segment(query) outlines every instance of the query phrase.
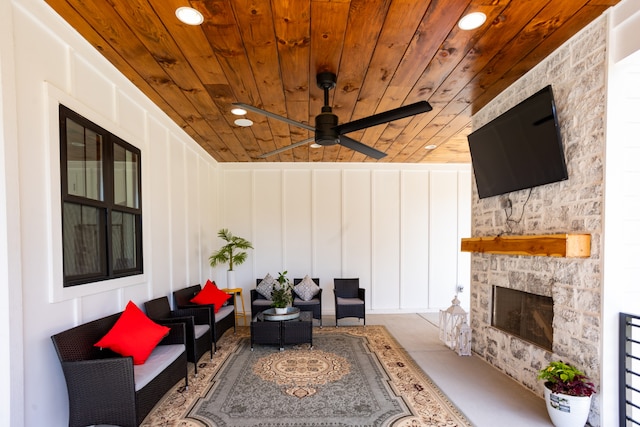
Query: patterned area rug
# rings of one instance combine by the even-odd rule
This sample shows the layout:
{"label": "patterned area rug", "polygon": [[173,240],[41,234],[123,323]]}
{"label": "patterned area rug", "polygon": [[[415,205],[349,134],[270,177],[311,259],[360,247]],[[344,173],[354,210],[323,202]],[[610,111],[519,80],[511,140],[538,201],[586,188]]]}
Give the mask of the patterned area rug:
{"label": "patterned area rug", "polygon": [[169,392],[143,422],[142,426],[219,427],[283,427],[300,426],[319,427],[392,426],[467,427],[472,425],[413,361],[383,326],[349,327],[313,329],[313,349],[307,344],[286,347],[285,351],[279,351],[278,346],[256,345],[251,352],[248,327],[240,327],[235,335],[228,332],[219,343],[213,362],[205,354],[200,362],[196,379],[191,372],[188,391],[182,385]]}

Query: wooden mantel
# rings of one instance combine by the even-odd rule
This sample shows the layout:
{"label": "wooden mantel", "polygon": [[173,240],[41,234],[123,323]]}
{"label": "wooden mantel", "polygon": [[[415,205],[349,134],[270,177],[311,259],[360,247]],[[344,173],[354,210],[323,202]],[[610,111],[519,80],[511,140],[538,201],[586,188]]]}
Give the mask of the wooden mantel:
{"label": "wooden mantel", "polygon": [[461,238],[461,251],[466,252],[472,252],[517,255],[542,256],[588,258],[590,255],[590,242],[591,238],[590,234],[551,234],[549,235],[541,235],[501,236],[466,238]]}

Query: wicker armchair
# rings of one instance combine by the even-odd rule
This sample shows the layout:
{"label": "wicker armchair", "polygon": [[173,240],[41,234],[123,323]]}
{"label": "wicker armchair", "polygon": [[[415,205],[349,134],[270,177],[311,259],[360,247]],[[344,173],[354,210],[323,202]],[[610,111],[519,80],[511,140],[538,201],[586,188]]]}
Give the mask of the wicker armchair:
{"label": "wicker armchair", "polygon": [[342,318],[352,317],[356,317],[363,320],[363,327],[366,323],[365,314],[365,289],[359,287],[359,278],[334,278],[334,293],[336,320],[336,328],[338,325],[338,320]]}
{"label": "wicker armchair", "polygon": [[183,345],[182,353],[161,372],[139,390],[135,383],[133,359],[129,357],[123,357],[109,350],[96,348],[94,344],[108,332],[122,314],[118,313],[83,324],[52,336],[52,340],[61,364],[67,386],[69,401],[69,427],[81,427],[91,425],[116,425],[124,427],[135,427],[140,424],[163,395],[183,378],[188,387],[187,356],[185,346],[185,327],[183,323],[176,323],[164,325],[171,328],[170,334],[160,342],[158,347],[174,344]]}
{"label": "wicker armchair", "polygon": [[[304,301],[296,295],[294,290],[294,296],[292,304],[293,306],[298,308],[302,311],[311,311],[314,319],[318,319],[320,327],[322,327],[322,290],[320,287],[318,293],[315,297],[308,301]],[[304,279],[300,278],[294,278],[293,282],[294,286],[300,283]],[[311,278],[316,285],[320,286],[320,282],[319,278]]]}
{"label": "wicker armchair", "polygon": [[[251,313],[251,318],[255,320],[255,316],[261,312],[268,309],[272,307],[272,300],[266,298],[255,289],[250,289]],[[263,279],[259,278],[260,279],[256,279],[256,286],[260,284]]]}
{"label": "wicker armchair", "polygon": [[209,324],[214,348],[214,353],[217,352],[217,342],[228,329],[233,327],[235,333],[236,329],[235,316],[235,298],[230,298],[225,306],[223,306],[216,314],[213,305],[200,305],[192,303],[191,299],[200,292],[202,288],[200,284],[196,284],[173,292],[174,304],[177,309],[198,308],[209,307],[211,323]]}
{"label": "wicker armchair", "polygon": [[187,360],[194,364],[194,373],[197,377],[198,362],[203,355],[209,350],[211,360],[213,357],[213,345],[210,330],[211,319],[210,318],[210,310],[206,308],[194,308],[178,309],[171,311],[168,298],[165,296],[148,301],[144,303],[146,313],[151,319],[160,324],[180,322],[185,323],[186,334]]}

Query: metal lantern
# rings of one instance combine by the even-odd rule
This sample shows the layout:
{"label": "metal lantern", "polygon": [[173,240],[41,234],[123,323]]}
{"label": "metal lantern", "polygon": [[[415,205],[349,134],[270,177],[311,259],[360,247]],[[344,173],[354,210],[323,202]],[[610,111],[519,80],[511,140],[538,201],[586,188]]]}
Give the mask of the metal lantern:
{"label": "metal lantern", "polygon": [[457,352],[459,356],[471,356],[471,327],[467,324],[466,319],[459,325],[457,329]]}
{"label": "metal lantern", "polygon": [[467,312],[460,306],[460,302],[456,295],[452,301],[452,305],[445,310],[441,310],[440,313],[439,324],[440,340],[444,342],[450,349],[455,350],[458,346],[458,334],[460,325],[466,324],[467,318]]}

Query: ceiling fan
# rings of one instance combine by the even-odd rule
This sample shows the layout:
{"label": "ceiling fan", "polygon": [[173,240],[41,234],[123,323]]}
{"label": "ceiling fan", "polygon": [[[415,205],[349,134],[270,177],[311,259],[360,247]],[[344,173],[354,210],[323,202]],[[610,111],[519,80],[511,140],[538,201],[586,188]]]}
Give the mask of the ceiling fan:
{"label": "ceiling fan", "polygon": [[332,108],[329,104],[329,91],[336,86],[336,75],[331,72],[319,72],[316,77],[318,87],[324,90],[324,105],[319,115],[315,119],[315,127],[278,115],[244,103],[234,103],[235,106],[258,113],[314,132],[315,136],[261,155],[259,158],[265,158],[310,142],[314,142],[322,146],[328,146],[338,144],[376,159],[384,158],[387,154],[382,152],[349,137],[344,134],[370,127],[430,111],[433,107],[426,101],[421,101],[408,105],[339,125],[337,116],[332,113]]}

